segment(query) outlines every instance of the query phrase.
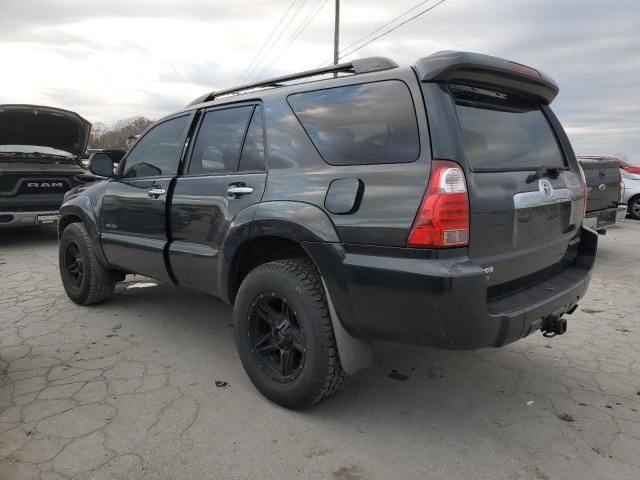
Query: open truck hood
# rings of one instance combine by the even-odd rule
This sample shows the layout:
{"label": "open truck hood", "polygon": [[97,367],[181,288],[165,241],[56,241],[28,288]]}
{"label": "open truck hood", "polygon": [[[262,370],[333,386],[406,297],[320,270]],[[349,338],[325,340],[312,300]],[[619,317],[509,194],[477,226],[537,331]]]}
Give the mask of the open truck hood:
{"label": "open truck hood", "polygon": [[25,145],[47,147],[65,151],[79,157],[86,149],[92,124],[74,112],[53,107],[30,105],[17,105],[0,105],[0,145]]}

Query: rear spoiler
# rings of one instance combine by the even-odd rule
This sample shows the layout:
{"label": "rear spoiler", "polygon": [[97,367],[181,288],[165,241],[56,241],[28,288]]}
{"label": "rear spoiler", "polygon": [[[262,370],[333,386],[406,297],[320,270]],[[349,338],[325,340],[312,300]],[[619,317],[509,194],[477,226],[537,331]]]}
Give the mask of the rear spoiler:
{"label": "rear spoiler", "polygon": [[424,82],[434,82],[457,83],[475,86],[496,86],[503,89],[523,93],[535,97],[545,104],[550,104],[558,94],[559,89],[554,80],[540,71],[524,65],[496,57],[468,52],[442,51],[418,60],[414,66],[420,80]]}

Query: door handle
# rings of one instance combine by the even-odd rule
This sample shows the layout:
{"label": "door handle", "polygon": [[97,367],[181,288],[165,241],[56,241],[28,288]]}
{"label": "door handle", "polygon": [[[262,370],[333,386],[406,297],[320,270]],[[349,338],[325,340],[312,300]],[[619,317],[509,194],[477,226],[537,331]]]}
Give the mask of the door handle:
{"label": "door handle", "polygon": [[154,199],[160,198],[158,197],[166,193],[166,190],[161,188],[155,187],[153,187],[148,190],[148,197]]}
{"label": "door handle", "polygon": [[230,197],[235,198],[239,197],[253,193],[254,189],[250,187],[243,185],[230,185],[227,190],[227,193]]}

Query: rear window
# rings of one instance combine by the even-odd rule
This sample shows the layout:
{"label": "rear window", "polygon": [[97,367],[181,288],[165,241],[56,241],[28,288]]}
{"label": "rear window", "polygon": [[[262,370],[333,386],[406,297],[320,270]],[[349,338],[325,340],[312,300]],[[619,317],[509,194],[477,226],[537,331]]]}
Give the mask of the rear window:
{"label": "rear window", "polygon": [[549,167],[564,168],[566,164],[555,135],[539,103],[522,97],[473,87],[453,86],[451,92],[454,100],[461,129],[466,157],[472,169],[477,171],[486,170],[523,170],[536,169],[542,166]]}
{"label": "rear window", "polygon": [[416,116],[411,95],[405,83],[393,80],[332,88],[289,95],[288,102],[319,152],[327,163],[335,165],[349,165],[414,162],[419,156],[419,140]]}

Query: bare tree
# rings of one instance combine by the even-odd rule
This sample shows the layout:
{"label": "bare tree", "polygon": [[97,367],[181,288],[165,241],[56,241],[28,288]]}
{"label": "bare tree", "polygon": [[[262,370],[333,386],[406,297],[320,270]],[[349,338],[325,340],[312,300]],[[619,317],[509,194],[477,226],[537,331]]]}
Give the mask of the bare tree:
{"label": "bare tree", "polygon": [[137,116],[117,121],[111,128],[101,123],[96,123],[93,127],[90,135],[89,148],[118,149],[127,150],[127,141],[130,136],[139,134],[150,125],[154,121],[142,116]]}

